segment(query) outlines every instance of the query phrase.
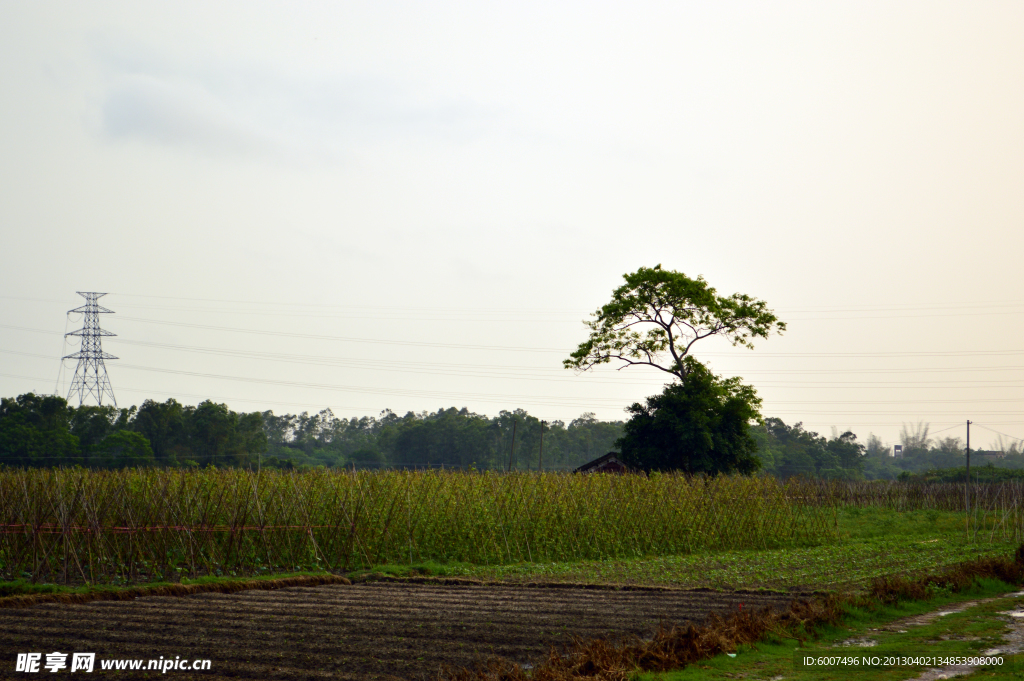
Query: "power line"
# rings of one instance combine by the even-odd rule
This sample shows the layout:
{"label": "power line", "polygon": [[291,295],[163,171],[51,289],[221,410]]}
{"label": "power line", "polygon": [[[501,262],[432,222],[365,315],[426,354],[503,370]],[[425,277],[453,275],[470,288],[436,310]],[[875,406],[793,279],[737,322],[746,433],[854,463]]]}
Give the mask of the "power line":
{"label": "power line", "polygon": [[281,337],[289,337],[336,341],[341,342],[352,342],[371,343],[379,345],[391,345],[448,348],[466,350],[507,351],[522,352],[551,352],[566,353],[565,348],[532,348],[512,346],[501,346],[405,341],[390,339],[379,339],[284,332],[209,325],[130,317],[120,317],[124,320],[181,327],[197,328],[238,333],[265,335]]}
{"label": "power line", "polygon": [[[569,315],[590,314],[579,308],[468,308],[464,307],[412,306],[349,305],[241,300],[189,297],[159,296],[119,293],[120,297],[162,300],[229,304],[231,308],[174,307],[154,305],[126,305],[133,309],[155,309],[189,311],[203,311],[296,316],[295,312],[278,312],[264,309],[269,306],[281,306],[293,311],[297,307],[329,310],[384,311],[398,313],[445,312],[464,316],[471,315],[501,313],[523,315]],[[1001,301],[979,302],[970,301],[962,303],[904,304],[843,307],[824,306],[797,308],[780,308],[775,310],[776,314],[784,315],[880,312],[892,312],[894,315],[870,317],[812,317],[798,318],[793,321],[847,319],[891,319],[897,312],[900,318],[916,317],[981,316],[996,314],[1019,314],[1020,310],[1004,310],[1003,308],[1024,308],[1024,301]],[[38,302],[61,302],[56,300],[19,296],[0,296],[2,299]],[[926,311],[943,310],[943,314],[927,315],[905,315],[907,311]],[[258,305],[264,310],[238,310],[237,305]],[[986,312],[977,312],[982,308],[993,308],[998,311]],[[970,310],[970,312],[951,312],[951,310]],[[374,320],[382,317],[367,317]]]}
{"label": "power line", "polygon": [[[130,345],[170,349],[191,352],[299,363],[344,366],[369,366],[379,365],[383,368],[390,366],[441,366],[459,369],[493,369],[495,365],[482,365],[463,363],[425,362],[406,362],[399,360],[372,360],[343,358],[319,355],[232,350],[206,347],[121,339],[117,343]],[[1024,365],[954,368],[948,367],[927,367],[916,369],[817,369],[767,370],[755,368],[744,370],[745,374],[769,375],[812,374],[895,374],[918,373],[951,373],[977,371],[1001,371],[1024,370]],[[518,370],[527,370],[566,375],[565,368],[543,367],[514,367]],[[727,369],[718,369],[724,373],[736,373]],[[627,383],[621,379],[615,382]]]}
{"label": "power line", "polygon": [[[743,354],[739,351],[733,352],[701,352],[699,357],[746,357],[759,358],[763,357],[780,358],[872,358],[885,357],[900,358],[923,357],[978,357],[1024,355],[1024,350],[943,351],[883,352],[793,352],[785,353],[759,351],[754,355]],[[476,349],[499,350],[504,349],[508,346],[479,346],[432,343],[418,343],[411,341],[402,341],[401,344],[446,347],[461,349]],[[378,344],[392,341],[382,341],[377,339],[333,337],[308,334],[292,334],[296,337],[306,337],[314,339],[331,339]],[[1,328],[48,334],[60,334],[61,332],[50,329],[41,329],[14,325],[0,324]],[[280,335],[273,332],[265,332],[250,329],[222,327],[209,327],[240,333],[261,333],[271,335]],[[565,352],[565,349],[541,348],[507,347],[511,350],[541,352]],[[143,320],[148,322],[185,326],[185,324],[155,320]],[[122,316],[121,319],[134,319]]]}
{"label": "power line", "polygon": [[1024,442],[1024,439],[1013,436],[1007,434],[984,425],[978,424],[972,421],[971,425],[974,425],[998,434],[1005,437],[1015,440],[1019,441]]}
{"label": "power line", "polygon": [[[1024,388],[1024,385],[1005,385],[1018,382],[1022,379],[986,381],[968,380],[920,381],[905,382],[885,381],[805,381],[798,383],[767,381],[759,381],[755,387],[798,389],[819,389],[823,387],[835,389],[872,389],[884,385],[886,390],[901,389],[952,389],[997,387],[1012,388]],[[295,363],[304,364],[362,368],[406,374],[436,375],[467,378],[506,379],[563,383],[568,384],[576,378],[567,376],[563,379],[496,373],[471,373],[449,370],[427,371],[411,369],[399,369],[383,366],[331,363],[306,362],[291,360]],[[1019,400],[1007,399],[995,400],[991,399],[969,400],[898,400],[836,400],[831,403],[846,404],[873,404],[878,403],[897,404],[927,402],[972,404],[976,402],[1015,402]],[[655,380],[642,382],[588,378],[586,384],[598,384],[652,387],[665,381],[660,376]],[[37,353],[0,350],[0,353],[42,358],[48,357]],[[122,364],[123,367],[147,371],[166,371],[161,369],[139,365]],[[822,403],[821,399],[810,401],[794,401],[793,403]],[[238,357],[248,357],[240,353]]]}

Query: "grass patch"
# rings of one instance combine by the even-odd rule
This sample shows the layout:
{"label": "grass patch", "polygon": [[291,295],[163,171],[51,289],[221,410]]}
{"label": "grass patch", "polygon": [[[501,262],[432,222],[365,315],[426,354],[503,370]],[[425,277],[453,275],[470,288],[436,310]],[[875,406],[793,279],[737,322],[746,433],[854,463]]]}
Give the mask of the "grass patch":
{"label": "grass patch", "polygon": [[[938,592],[928,601],[913,601],[870,608],[847,606],[841,624],[820,626],[817,639],[801,641],[773,636],[759,643],[737,647],[734,657],[720,655],[677,671],[636,675],[636,681],[707,681],[727,678],[757,681],[783,677],[788,681],[820,681],[828,679],[901,680],[921,675],[923,667],[878,668],[860,667],[797,668],[793,657],[798,653],[812,656],[823,655],[877,656],[914,654],[925,655],[974,656],[1001,644],[1007,631],[1007,620],[998,614],[1019,604],[1024,608],[1024,597],[1002,598],[1012,589],[1003,581],[984,579],[960,593]],[[962,611],[935,618],[931,623],[888,630],[885,625],[963,602],[996,597],[994,602],[982,603]],[[985,679],[1020,678],[1016,672],[978,670],[971,676]]]}
{"label": "grass patch", "polygon": [[1002,557],[1013,552],[1017,544],[1012,538],[989,532],[974,543],[966,544],[963,513],[929,510],[899,512],[876,508],[842,507],[837,514],[839,539],[836,543],[787,549],[720,551],[630,559],[481,566],[465,564],[434,564],[432,574],[511,582],[575,582],[727,589],[840,589],[860,586],[875,578],[896,573],[911,575],[968,560],[987,557]]}
{"label": "grass patch", "polygon": [[1015,548],[1012,542],[963,546],[951,542],[915,541],[902,538],[885,538],[843,543],[839,545],[768,551],[737,551],[640,559],[492,566],[451,565],[442,567],[435,574],[514,582],[551,581],[673,586],[683,588],[749,589],[764,588],[783,590],[798,588],[833,589],[858,586],[873,578],[895,573],[914,573],[980,557],[1005,556]]}
{"label": "grass patch", "polygon": [[[82,585],[34,584],[26,580],[0,582],[0,598],[22,596],[63,595],[90,596],[100,594],[137,593],[151,590],[155,592],[175,587],[172,582],[151,582],[141,585]],[[231,576],[202,576],[194,579],[182,578],[180,584],[184,586],[220,587],[241,584],[268,582],[306,578],[321,578],[328,574],[324,572],[310,572],[306,571],[243,577]]]}
{"label": "grass patch", "polygon": [[432,576],[452,576],[456,570],[471,568],[469,566],[459,563],[445,564],[431,561],[409,565],[384,564],[365,570],[358,570],[346,574],[353,580],[359,580],[375,576],[383,576],[405,578]]}

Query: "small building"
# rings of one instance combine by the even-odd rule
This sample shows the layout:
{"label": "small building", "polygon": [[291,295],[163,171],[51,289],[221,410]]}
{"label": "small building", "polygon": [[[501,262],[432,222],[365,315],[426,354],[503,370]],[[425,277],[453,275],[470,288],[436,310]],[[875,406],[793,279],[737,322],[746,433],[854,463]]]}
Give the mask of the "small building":
{"label": "small building", "polygon": [[992,451],[980,450],[971,451],[971,462],[977,464],[994,463],[1004,458],[1005,454],[1001,451],[996,450]]}
{"label": "small building", "polygon": [[606,473],[623,474],[628,472],[628,467],[617,458],[617,452],[610,452],[575,469],[573,473]]}

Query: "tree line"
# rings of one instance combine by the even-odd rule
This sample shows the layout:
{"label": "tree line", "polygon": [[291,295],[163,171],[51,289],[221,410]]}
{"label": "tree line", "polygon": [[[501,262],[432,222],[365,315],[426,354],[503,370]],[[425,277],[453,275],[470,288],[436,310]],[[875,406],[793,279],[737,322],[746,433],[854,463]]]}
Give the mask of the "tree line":
{"label": "tree line", "polygon": [[[208,400],[196,406],[146,400],[140,407],[70,406],[62,397],[28,394],[0,400],[0,465],[21,467],[74,466],[109,468],[144,466],[187,467],[250,467],[291,468],[355,466],[359,468],[416,467],[477,469],[570,470],[609,452],[619,452],[630,438],[634,450],[665,448],[650,432],[653,411],[634,404],[631,421],[601,421],[588,412],[567,424],[561,421],[543,422],[520,408],[491,417],[456,408],[399,415],[387,409],[377,417],[340,418],[327,409],[314,413],[276,415],[272,411],[240,413]],[[927,479],[930,471],[964,468],[964,442],[958,437],[930,438],[925,423],[902,429],[903,457],[893,458],[890,447],[871,434],[863,444],[849,431],[826,437],[770,416],[747,430],[752,443],[744,473],[760,472],[783,478],[795,476],[846,479]],[[974,452],[972,474],[987,465],[1003,469],[1024,469],[1024,450],[1018,442],[997,452]],[[749,414],[740,411],[718,428],[732,428]],[[669,435],[686,438],[687,430],[676,425]],[[672,468],[671,462],[649,462],[647,468]],[[696,472],[715,472],[707,461]],[[700,443],[684,443],[685,447],[700,451]],[[728,463],[727,455],[715,460]]]}
{"label": "tree line", "polygon": [[174,398],[162,403],[147,399],[140,407],[87,406],[71,407],[62,397],[30,394],[0,399],[0,465],[24,467],[78,465],[97,468],[149,466],[176,467],[257,467],[288,468],[357,466],[361,468],[406,467],[555,470],[572,469],[612,450],[622,431],[622,422],[603,422],[588,412],[567,424],[562,421],[543,422],[520,408],[492,417],[452,408],[400,415],[386,409],[379,417],[338,418],[328,408],[315,414],[308,413],[275,415],[272,411],[240,413],[207,399],[196,406],[179,404]]}

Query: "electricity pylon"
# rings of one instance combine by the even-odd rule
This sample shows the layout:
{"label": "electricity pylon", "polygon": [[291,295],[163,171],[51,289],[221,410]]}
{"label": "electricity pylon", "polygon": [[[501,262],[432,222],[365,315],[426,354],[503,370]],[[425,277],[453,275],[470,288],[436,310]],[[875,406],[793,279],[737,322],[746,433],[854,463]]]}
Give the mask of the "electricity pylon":
{"label": "electricity pylon", "polygon": [[68,312],[80,312],[84,314],[84,323],[81,329],[66,334],[66,336],[81,336],[81,349],[75,353],[61,359],[78,359],[74,378],[67,399],[70,404],[73,394],[78,393],[79,407],[83,404],[86,396],[93,396],[101,407],[104,394],[108,395],[115,407],[116,402],[104,363],[104,359],[119,359],[102,351],[102,337],[117,335],[100,329],[99,314],[114,312],[98,305],[97,300],[107,293],[85,292],[77,292],[86,299],[86,304]]}

